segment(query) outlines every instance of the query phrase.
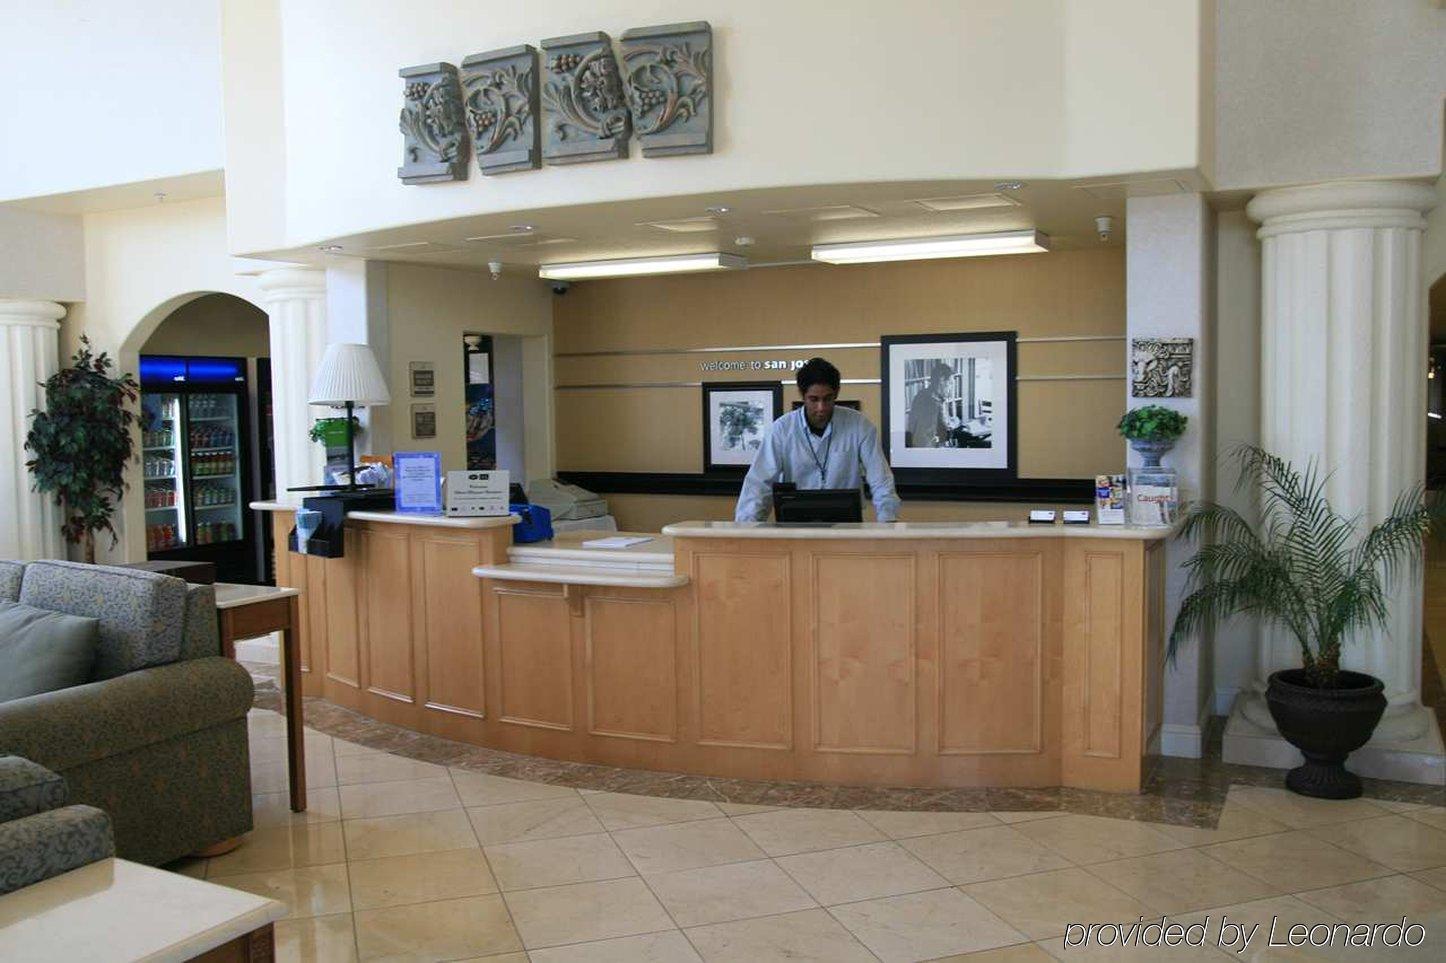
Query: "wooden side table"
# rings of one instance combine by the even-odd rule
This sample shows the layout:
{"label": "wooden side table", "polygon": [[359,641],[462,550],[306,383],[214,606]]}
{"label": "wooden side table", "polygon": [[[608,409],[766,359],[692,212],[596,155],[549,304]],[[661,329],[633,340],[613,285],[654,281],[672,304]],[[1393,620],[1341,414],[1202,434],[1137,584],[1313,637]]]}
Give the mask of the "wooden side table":
{"label": "wooden side table", "polygon": [[303,705],[299,646],[295,634],[300,624],[299,607],[299,589],[216,582],[216,598],[222,653],[225,657],[235,659],[235,641],[278,632],[281,636],[281,661],[283,676],[290,805],[293,812],[303,812],[306,808]]}

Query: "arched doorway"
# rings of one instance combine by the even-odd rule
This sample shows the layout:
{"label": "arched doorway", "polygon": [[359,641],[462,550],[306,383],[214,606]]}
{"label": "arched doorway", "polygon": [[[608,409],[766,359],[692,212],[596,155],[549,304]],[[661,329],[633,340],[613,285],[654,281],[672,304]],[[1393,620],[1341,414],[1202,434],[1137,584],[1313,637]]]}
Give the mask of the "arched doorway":
{"label": "arched doorway", "polygon": [[141,481],[130,493],[144,515],[145,556],[152,560],[211,562],[220,581],[267,582],[270,574],[269,528],[248,508],[251,501],[272,496],[269,322],[264,310],[228,293],[212,292],[192,296],[151,320],[150,330],[136,348],[142,391],[140,411]]}

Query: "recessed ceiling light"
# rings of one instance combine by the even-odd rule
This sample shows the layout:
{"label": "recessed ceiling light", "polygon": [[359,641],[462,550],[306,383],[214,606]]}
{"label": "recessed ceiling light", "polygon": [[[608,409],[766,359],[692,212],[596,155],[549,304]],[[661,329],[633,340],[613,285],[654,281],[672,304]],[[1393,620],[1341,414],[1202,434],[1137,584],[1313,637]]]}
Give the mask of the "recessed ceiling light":
{"label": "recessed ceiling light", "polygon": [[815,245],[812,249],[812,259],[828,263],[842,264],[1046,252],[1050,249],[1048,236],[1034,230],[1018,231]]}
{"label": "recessed ceiling light", "polygon": [[546,264],[539,266],[539,277],[548,280],[573,280],[741,269],[747,267],[747,259],[736,255],[714,252],[707,253]]}

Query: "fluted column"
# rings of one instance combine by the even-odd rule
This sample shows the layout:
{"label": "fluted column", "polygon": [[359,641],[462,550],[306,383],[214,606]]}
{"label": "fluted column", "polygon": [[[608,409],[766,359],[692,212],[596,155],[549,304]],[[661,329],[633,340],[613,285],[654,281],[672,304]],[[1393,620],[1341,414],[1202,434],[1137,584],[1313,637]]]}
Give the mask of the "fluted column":
{"label": "fluted column", "polygon": [[322,484],[325,452],[307,436],[315,418],[328,414],[307,404],[311,382],[319,365],[327,340],[325,272],[307,268],[284,268],[265,272],[258,277],[269,319],[273,402],[273,430],[277,495],[282,498],[290,487]]}
{"label": "fluted column", "polygon": [[[1262,244],[1261,445],[1303,468],[1313,460],[1327,476],[1326,495],[1338,512],[1358,516],[1364,530],[1387,515],[1400,492],[1424,481],[1425,403],[1428,336],[1422,268],[1423,213],[1435,203],[1431,187],[1399,182],[1341,182],[1264,191],[1248,203],[1247,214],[1262,225],[1257,234]],[[1383,679],[1389,706],[1374,741],[1402,741],[1422,737],[1432,720],[1420,702],[1423,585],[1420,571],[1403,574],[1390,598],[1390,621],[1383,631],[1368,631],[1343,647],[1343,664]],[[1254,723],[1274,728],[1259,695],[1270,672],[1300,664],[1297,645],[1281,631],[1265,631],[1259,648],[1257,694],[1243,709]]]}
{"label": "fluted column", "polygon": [[33,491],[33,477],[25,465],[29,456],[23,447],[31,424],[30,412],[44,406],[44,393],[39,384],[58,371],[59,320],[67,311],[61,304],[48,301],[0,300],[0,559],[26,559],[64,557],[64,547],[59,531],[60,519],[58,507],[52,499]]}

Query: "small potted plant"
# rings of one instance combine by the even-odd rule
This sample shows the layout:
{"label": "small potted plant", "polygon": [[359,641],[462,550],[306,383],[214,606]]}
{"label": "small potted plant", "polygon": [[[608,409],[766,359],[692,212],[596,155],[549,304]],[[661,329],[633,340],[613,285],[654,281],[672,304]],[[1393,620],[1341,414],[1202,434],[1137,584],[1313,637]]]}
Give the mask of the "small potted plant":
{"label": "small potted plant", "polygon": [[1238,614],[1252,615],[1289,632],[1299,646],[1302,667],[1273,672],[1268,679],[1266,702],[1282,736],[1302,753],[1306,762],[1288,773],[1286,786],[1301,795],[1344,800],[1362,795],[1361,779],[1343,767],[1348,754],[1368,742],[1387,705],[1381,679],[1340,668],[1341,647],[1357,633],[1382,628],[1387,617],[1388,593],[1398,572],[1419,562],[1426,536],[1446,530],[1446,503],[1429,504],[1419,486],[1400,495],[1388,516],[1360,537],[1356,519],[1338,515],[1324,496],[1326,478],[1310,467],[1302,474],[1288,462],[1255,446],[1237,449],[1241,483],[1258,486],[1262,498],[1260,524],[1254,525],[1230,508],[1205,502],[1192,508],[1177,538],[1203,538],[1203,545],[1187,563],[1187,591],[1168,641],[1167,656],[1173,662],[1179,646],[1213,622]]}
{"label": "small potted plant", "polygon": [[1188,420],[1186,416],[1175,410],[1159,405],[1149,405],[1129,410],[1120,420],[1117,426],[1118,432],[1130,442],[1131,448],[1140,454],[1143,460],[1142,468],[1161,468],[1160,458],[1174,447],[1176,440],[1184,433]]}

